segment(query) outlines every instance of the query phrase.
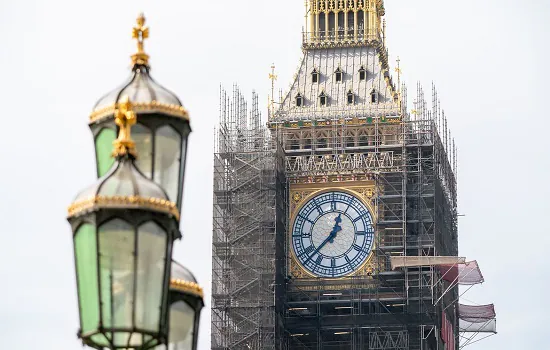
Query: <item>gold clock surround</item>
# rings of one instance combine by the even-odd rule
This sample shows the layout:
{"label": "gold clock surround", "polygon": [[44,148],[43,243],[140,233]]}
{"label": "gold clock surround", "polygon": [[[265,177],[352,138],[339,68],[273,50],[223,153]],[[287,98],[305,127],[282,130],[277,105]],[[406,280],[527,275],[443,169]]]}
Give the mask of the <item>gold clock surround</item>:
{"label": "gold clock surround", "polygon": [[289,226],[287,232],[288,251],[290,252],[288,256],[288,269],[292,278],[300,279],[309,278],[319,278],[334,281],[348,279],[351,277],[356,277],[371,278],[377,269],[377,260],[375,252],[378,233],[375,226],[373,249],[363,264],[355,271],[345,276],[336,278],[328,278],[316,276],[305,269],[298,260],[292,246],[292,228],[299,210],[312,198],[323,193],[334,191],[339,191],[347,193],[356,197],[369,209],[375,225],[377,218],[376,204],[374,200],[376,196],[376,189],[374,180],[361,181],[334,183],[291,184],[289,194],[289,209],[290,217]]}

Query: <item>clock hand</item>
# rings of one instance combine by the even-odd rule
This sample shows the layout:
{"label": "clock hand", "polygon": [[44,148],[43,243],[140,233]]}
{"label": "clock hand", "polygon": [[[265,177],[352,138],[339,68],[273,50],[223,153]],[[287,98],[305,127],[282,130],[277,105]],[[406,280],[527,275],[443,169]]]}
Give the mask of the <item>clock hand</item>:
{"label": "clock hand", "polygon": [[304,262],[304,264],[306,263],[316,254],[328,243],[330,242],[332,243],[336,234],[336,229],[337,228],[333,229],[327,238],[317,247],[316,251],[307,258]]}
{"label": "clock hand", "polygon": [[341,216],[341,212],[335,219],[335,224],[332,231],[330,232],[328,237],[317,247],[316,252],[315,252],[308,257],[304,262],[305,263],[306,263],[318,252],[328,243],[333,243],[335,238],[336,238],[338,232],[342,231],[342,227],[339,225],[342,221]]}
{"label": "clock hand", "polygon": [[333,243],[337,233],[338,232],[342,230],[342,228],[339,224],[342,222],[341,215],[342,215],[341,213],[335,218],[335,222],[336,222],[331,233],[331,235],[333,234],[332,238],[330,239],[330,243]]}

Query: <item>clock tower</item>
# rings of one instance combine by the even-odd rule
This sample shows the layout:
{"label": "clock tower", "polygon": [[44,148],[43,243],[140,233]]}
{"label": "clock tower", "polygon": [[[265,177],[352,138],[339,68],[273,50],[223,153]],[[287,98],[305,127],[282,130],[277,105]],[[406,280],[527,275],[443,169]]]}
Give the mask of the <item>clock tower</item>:
{"label": "clock tower", "polygon": [[[458,333],[457,312],[453,304],[458,297],[456,285],[443,294],[435,267],[431,265],[392,269],[392,257],[452,257],[458,255],[455,166],[455,149],[434,88],[431,109],[427,106],[422,88],[418,86],[413,111],[407,108],[407,91],[400,81],[399,60],[391,71],[385,40],[384,0],[307,0],[307,31],[303,33],[303,56],[288,90],[278,102],[271,98],[266,129],[261,125],[256,95],[249,110],[237,87],[230,98],[222,90],[220,126],[218,132],[214,171],[214,201],[212,349],[376,349],[407,350],[454,349]],[[443,322],[447,330],[445,340],[439,335]]]}

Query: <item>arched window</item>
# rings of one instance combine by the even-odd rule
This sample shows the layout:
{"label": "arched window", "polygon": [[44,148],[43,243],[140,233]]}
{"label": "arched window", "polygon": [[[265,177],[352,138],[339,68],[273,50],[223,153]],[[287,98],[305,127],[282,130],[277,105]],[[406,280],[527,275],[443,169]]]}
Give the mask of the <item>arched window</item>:
{"label": "arched window", "polygon": [[319,81],[319,71],[318,73],[317,69],[314,69],[311,74],[312,74],[312,83],[318,83]]}
{"label": "arched window", "polygon": [[371,101],[371,103],[378,103],[379,97],[379,95],[377,91],[373,88],[370,93]]}
{"label": "arched window", "polygon": [[327,104],[327,97],[324,91],[319,95],[319,102],[321,106],[326,106]]}
{"label": "arched window", "polygon": [[354,12],[352,11],[348,11],[348,39],[353,39],[354,37],[354,29],[355,31],[354,22]]}
{"label": "arched window", "polygon": [[365,27],[364,22],[364,14],[362,10],[358,10],[360,11],[357,11],[357,27],[358,31],[357,35],[359,40],[362,40],[364,35],[364,31]]}
{"label": "arched window", "polygon": [[296,96],[296,106],[298,107],[302,107],[303,105],[303,97],[300,92]]}
{"label": "arched window", "polygon": [[359,77],[360,81],[362,81],[366,80],[366,71],[364,67],[365,66],[361,66],[358,72],[359,72]]}
{"label": "arched window", "polygon": [[344,18],[345,14],[343,11],[339,11],[338,14],[338,38],[343,40],[345,32],[344,28],[345,20]]}
{"label": "arched window", "polygon": [[350,89],[347,94],[347,104],[350,105],[354,104],[354,100],[355,96],[353,92],[350,90],[352,89]]}
{"label": "arched window", "polygon": [[343,73],[340,67],[338,67],[335,72],[335,78],[336,82],[342,82],[343,78]]}
{"label": "arched window", "polygon": [[328,28],[327,37],[332,39],[335,35],[335,13],[331,11],[329,14],[328,19]]}
{"label": "arched window", "polygon": [[327,28],[326,24],[325,17],[324,13],[319,16],[319,30],[321,39],[324,39],[326,36]]}

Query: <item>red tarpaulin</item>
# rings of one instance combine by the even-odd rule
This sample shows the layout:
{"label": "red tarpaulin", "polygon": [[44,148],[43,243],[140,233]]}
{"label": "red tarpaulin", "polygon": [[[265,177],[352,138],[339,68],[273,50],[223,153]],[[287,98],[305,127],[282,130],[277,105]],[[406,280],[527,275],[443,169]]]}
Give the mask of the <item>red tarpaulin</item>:
{"label": "red tarpaulin", "polygon": [[482,274],[476,261],[468,262],[450,265],[438,265],[437,267],[442,276],[442,279],[449,282],[454,284],[467,285],[473,285],[483,283],[484,279]]}
{"label": "red tarpaulin", "polygon": [[493,304],[476,306],[459,304],[458,311],[460,319],[470,322],[485,322],[492,319],[496,317],[495,309]]}
{"label": "red tarpaulin", "polygon": [[454,330],[452,325],[445,311],[443,311],[442,314],[441,338],[446,345],[446,349],[455,349],[455,341]]}

